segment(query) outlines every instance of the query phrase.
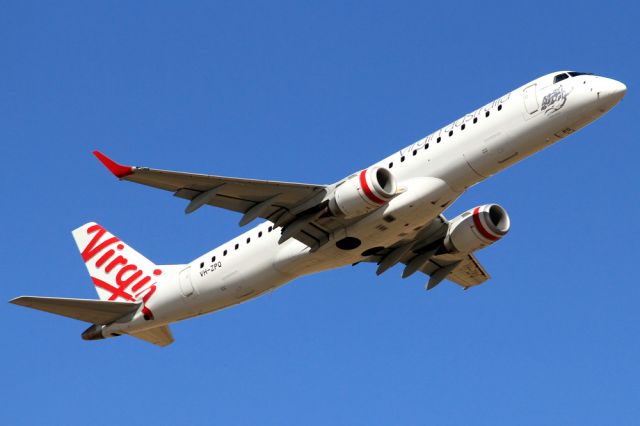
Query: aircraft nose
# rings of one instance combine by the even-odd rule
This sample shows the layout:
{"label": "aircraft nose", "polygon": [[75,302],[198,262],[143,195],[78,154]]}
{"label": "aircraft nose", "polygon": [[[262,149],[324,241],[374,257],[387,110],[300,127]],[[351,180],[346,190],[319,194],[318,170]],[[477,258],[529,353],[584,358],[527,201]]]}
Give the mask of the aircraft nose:
{"label": "aircraft nose", "polygon": [[625,95],[627,90],[626,85],[616,80],[606,78],[600,88],[599,94],[599,98],[604,101],[608,104],[612,106],[619,102]]}
{"label": "aircraft nose", "polygon": [[609,93],[613,96],[619,98],[617,99],[621,99],[625,96],[627,89],[626,85],[621,82],[612,79],[609,84]]}

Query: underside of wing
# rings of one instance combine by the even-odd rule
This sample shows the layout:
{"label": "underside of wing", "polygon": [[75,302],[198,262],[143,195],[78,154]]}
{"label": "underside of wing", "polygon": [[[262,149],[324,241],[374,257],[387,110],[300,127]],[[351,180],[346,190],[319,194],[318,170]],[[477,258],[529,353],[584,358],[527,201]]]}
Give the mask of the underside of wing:
{"label": "underside of wing", "polygon": [[490,278],[489,275],[472,253],[446,253],[442,251],[442,244],[450,222],[441,214],[412,238],[400,241],[373,254],[364,261],[378,264],[377,274],[382,273],[399,263],[404,265],[403,279],[417,272],[421,272],[429,276],[429,280],[426,286],[427,289],[432,289],[445,279],[467,288],[481,284]]}
{"label": "underside of wing", "polygon": [[[293,209],[317,193],[323,190],[326,186],[319,185],[237,178],[162,170],[143,167],[124,166],[115,162],[96,150],[94,153],[103,164],[116,176],[121,179],[172,192],[175,196],[193,201],[197,199],[197,205],[191,204],[187,209],[188,213],[204,205],[210,205],[238,212],[245,213],[250,209],[260,203],[270,200],[259,213],[256,217],[268,218],[281,209]],[[209,195],[199,199],[202,195]]]}
{"label": "underside of wing", "polygon": [[466,288],[482,284],[491,277],[482,266],[473,254],[468,254],[461,259],[454,260],[435,257],[426,264],[420,271],[431,276],[437,271],[455,262],[459,262],[456,266],[446,277],[446,279]]}
{"label": "underside of wing", "polygon": [[309,184],[249,179],[161,170],[144,167],[127,166],[117,163],[98,151],[93,151],[97,158],[118,178],[171,192],[177,197],[190,200],[184,212],[190,213],[205,205],[213,206],[241,213],[240,225],[242,226],[258,218],[263,218],[271,221],[284,228],[295,221],[299,222],[295,234],[291,236],[310,246],[319,246],[328,240],[331,229],[326,228],[335,226],[330,219],[321,218],[316,213],[322,209],[321,203],[326,193],[327,186]]}

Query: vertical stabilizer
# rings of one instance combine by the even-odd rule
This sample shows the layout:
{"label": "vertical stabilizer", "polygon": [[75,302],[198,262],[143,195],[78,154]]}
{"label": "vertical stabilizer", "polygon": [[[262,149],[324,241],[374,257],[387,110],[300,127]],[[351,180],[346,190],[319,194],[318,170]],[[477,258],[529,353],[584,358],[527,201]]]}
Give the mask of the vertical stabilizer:
{"label": "vertical stabilizer", "polygon": [[[156,290],[156,282],[162,274],[162,269],[98,224],[92,222],[75,229],[72,233],[79,250],[99,296],[101,300],[136,302],[146,302]],[[147,316],[152,317],[151,312],[144,306],[143,313]]]}

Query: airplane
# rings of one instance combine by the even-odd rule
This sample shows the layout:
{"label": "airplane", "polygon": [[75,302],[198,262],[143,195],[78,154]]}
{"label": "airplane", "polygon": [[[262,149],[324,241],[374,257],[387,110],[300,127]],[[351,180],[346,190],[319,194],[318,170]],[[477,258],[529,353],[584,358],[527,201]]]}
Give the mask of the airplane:
{"label": "airplane", "polygon": [[101,300],[22,296],[9,302],[91,323],[81,338],[94,341],[126,334],[163,347],[172,343],[171,323],[230,307],[270,292],[298,277],[351,264],[376,263],[378,276],[398,264],[403,264],[403,279],[418,272],[430,276],[426,285],[428,291],[447,279],[467,290],[489,280],[489,275],[474,254],[507,235],[512,221],[504,208],[495,203],[476,206],[448,221],[442,212],[472,186],[577,131],[606,113],[624,97],[627,86],[615,80],[583,72],[563,71],[546,74],[473,111],[382,160],[329,185],[306,184],[204,175],[121,165],[96,150],[94,154],[116,178],[162,189],[188,201],[185,212],[190,214],[207,204],[241,213],[240,227],[261,218],[266,221],[186,264],[157,265],[97,223],[87,223],[71,232]]}

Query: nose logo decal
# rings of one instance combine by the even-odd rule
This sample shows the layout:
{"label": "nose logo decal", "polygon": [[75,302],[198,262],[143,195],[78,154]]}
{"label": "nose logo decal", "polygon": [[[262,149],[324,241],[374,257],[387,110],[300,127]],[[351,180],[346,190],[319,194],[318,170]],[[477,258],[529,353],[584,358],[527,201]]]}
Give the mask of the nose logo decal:
{"label": "nose logo decal", "polygon": [[566,99],[570,92],[566,92],[561,84],[559,87],[550,93],[545,96],[542,101],[541,110],[545,112],[546,115],[549,115],[555,112],[560,110],[566,103]]}

